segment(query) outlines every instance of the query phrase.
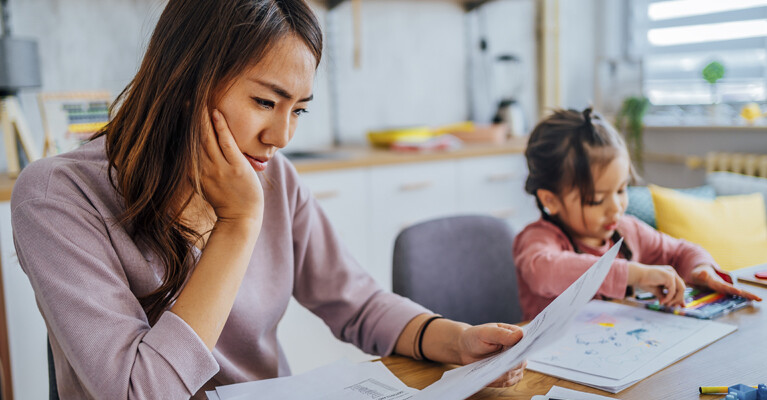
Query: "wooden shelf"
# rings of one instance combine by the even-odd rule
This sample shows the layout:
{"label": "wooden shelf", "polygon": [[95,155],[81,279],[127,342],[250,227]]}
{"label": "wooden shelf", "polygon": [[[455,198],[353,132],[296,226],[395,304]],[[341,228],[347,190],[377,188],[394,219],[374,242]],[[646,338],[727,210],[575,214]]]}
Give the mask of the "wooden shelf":
{"label": "wooden shelf", "polygon": [[[490,1],[491,0],[461,0],[460,2],[464,7],[465,11],[470,11]],[[350,0],[326,0],[326,6],[330,11],[342,3]]]}

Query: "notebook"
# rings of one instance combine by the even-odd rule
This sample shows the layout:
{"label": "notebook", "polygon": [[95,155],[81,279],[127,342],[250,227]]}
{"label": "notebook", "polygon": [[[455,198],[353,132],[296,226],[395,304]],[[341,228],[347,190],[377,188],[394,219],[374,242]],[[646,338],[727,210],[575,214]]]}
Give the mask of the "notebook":
{"label": "notebook", "polygon": [[731,275],[737,278],[738,281],[748,282],[749,283],[767,287],[767,279],[761,279],[756,277],[755,274],[761,272],[767,272],[767,264],[762,264],[754,266],[745,268],[729,272]]}

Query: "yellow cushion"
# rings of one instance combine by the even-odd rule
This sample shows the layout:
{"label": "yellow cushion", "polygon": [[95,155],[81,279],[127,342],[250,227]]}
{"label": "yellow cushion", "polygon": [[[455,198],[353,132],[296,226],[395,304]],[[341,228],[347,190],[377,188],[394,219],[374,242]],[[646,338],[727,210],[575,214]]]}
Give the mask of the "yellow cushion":
{"label": "yellow cushion", "polygon": [[701,199],[682,194],[674,190],[651,185],[650,188],[656,213],[658,230],[671,236],[684,239],[697,244],[709,251],[718,264],[725,270],[733,270],[767,262],[767,219],[764,200],[760,193],[744,195],[718,197],[714,200]]}

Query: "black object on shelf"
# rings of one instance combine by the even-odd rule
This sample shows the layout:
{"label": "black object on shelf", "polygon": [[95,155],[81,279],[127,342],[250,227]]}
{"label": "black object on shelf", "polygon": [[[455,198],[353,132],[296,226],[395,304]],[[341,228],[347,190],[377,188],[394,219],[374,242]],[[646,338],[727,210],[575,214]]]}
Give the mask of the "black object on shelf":
{"label": "black object on shelf", "polygon": [[20,89],[40,87],[42,83],[39,56],[37,42],[31,39],[25,39],[12,37],[10,26],[10,13],[7,0],[0,0],[0,6],[2,10],[2,21],[3,29],[0,38],[0,96],[15,95]]}

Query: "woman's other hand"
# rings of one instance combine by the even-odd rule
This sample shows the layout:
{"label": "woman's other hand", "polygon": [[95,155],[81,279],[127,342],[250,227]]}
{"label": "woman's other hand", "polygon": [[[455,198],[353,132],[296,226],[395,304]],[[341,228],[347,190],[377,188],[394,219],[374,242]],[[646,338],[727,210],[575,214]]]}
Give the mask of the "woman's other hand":
{"label": "woman's other hand", "polygon": [[[514,325],[502,323],[490,323],[476,326],[472,326],[464,330],[459,338],[459,356],[463,364],[468,364],[499,353],[516,344],[523,336],[523,330],[519,327]],[[504,387],[511,386],[519,382],[522,378],[526,362],[523,362],[504,374],[488,386],[495,387]]]}
{"label": "woman's other hand", "polygon": [[762,300],[759,296],[744,290],[737,288],[731,283],[733,279],[729,278],[730,282],[726,281],[719,273],[717,273],[713,266],[709,264],[702,264],[697,266],[692,270],[691,275],[692,283],[696,285],[705,286],[714,291],[743,297],[750,300],[760,301]]}
{"label": "woman's other hand", "polygon": [[203,131],[202,180],[202,188],[207,202],[212,206],[219,221],[243,221],[261,223],[264,206],[264,198],[263,189],[256,172],[239,149],[224,117],[218,110],[213,110],[212,114],[205,113],[206,122]]}

